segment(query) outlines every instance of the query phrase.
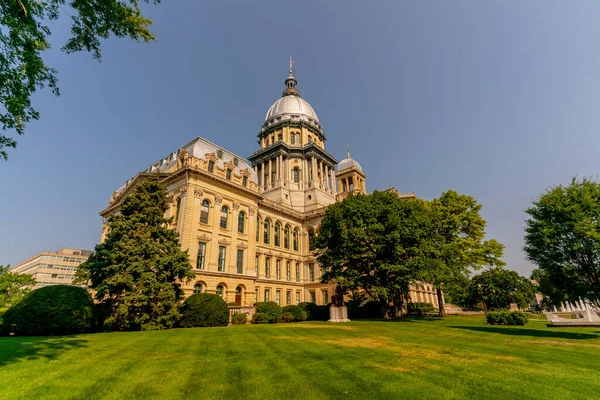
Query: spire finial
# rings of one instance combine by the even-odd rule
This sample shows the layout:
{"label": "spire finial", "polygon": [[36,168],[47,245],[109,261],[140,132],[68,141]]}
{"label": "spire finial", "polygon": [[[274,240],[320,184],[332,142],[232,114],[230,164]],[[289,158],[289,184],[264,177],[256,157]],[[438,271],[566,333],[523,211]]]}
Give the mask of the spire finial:
{"label": "spire finial", "polygon": [[294,68],[293,66],[295,62],[292,60],[292,56],[290,56],[289,73],[290,75],[288,76],[293,77],[294,75]]}
{"label": "spire finial", "polygon": [[346,145],[347,157],[350,158],[350,153],[348,145],[347,147]]}

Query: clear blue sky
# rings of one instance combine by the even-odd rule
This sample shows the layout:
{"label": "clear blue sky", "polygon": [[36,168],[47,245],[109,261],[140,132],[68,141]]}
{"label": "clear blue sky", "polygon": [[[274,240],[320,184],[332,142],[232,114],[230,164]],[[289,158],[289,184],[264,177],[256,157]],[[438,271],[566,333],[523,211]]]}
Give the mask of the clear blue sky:
{"label": "clear blue sky", "polygon": [[146,8],[159,42],[142,45],[129,40],[111,39],[103,43],[103,63],[96,62],[87,54],[65,55],[58,51],[66,38],[67,26],[63,23],[52,24],[54,49],[48,54],[47,63],[59,69],[62,95],[56,99],[46,90],[35,96],[34,103],[42,115],[41,121],[31,124],[6,163],[0,161],[0,264],[16,263],[39,251],[70,247],[92,249],[100,238],[101,222],[98,212],[106,206],[112,192],[141,170],[200,135],[244,157],[257,149],[256,137],[268,107],[281,95],[289,56],[294,56],[300,92],[315,108],[328,138],[325,148],[341,161],[347,144],[366,172],[368,191],[393,187],[431,200],[450,188],[475,197],[483,206],[488,235],[505,244],[507,267],[528,275],[532,267],[522,252],[525,212],[531,201],[550,185],[568,182],[572,176],[596,175],[600,169],[600,111],[600,2],[542,1],[514,2],[488,1],[416,2],[400,1],[256,1],[164,1],[162,5]]}

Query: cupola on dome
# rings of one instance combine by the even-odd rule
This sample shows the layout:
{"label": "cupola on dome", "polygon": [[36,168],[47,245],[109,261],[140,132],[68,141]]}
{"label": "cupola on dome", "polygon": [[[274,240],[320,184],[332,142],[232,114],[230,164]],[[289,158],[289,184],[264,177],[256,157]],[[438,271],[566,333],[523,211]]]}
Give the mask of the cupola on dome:
{"label": "cupola on dome", "polygon": [[262,132],[270,128],[283,122],[302,122],[308,124],[322,134],[322,129],[316,113],[310,104],[300,96],[300,91],[296,88],[297,81],[294,75],[293,63],[290,59],[290,66],[289,75],[285,81],[286,88],[283,93],[281,98],[279,99],[271,106],[266,114],[264,122],[262,126]]}

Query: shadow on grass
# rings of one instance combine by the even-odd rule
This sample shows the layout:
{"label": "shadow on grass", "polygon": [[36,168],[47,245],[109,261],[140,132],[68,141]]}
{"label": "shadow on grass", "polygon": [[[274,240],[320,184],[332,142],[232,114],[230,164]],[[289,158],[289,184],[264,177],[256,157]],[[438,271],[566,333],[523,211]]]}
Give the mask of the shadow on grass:
{"label": "shadow on grass", "polygon": [[506,335],[521,336],[529,336],[549,338],[574,339],[578,340],[583,339],[599,339],[600,335],[591,333],[581,333],[573,332],[540,330],[520,328],[498,327],[493,327],[491,326],[487,327],[465,326],[449,326],[449,328],[460,329],[481,332],[494,333]]}
{"label": "shadow on grass", "polygon": [[41,359],[54,360],[61,354],[68,351],[87,347],[87,341],[70,337],[0,337],[0,367],[4,366],[23,359],[30,360]]}
{"label": "shadow on grass", "polygon": [[410,322],[439,321],[443,321],[445,317],[433,316],[403,316],[403,317],[385,320],[380,320],[378,321],[385,322]]}

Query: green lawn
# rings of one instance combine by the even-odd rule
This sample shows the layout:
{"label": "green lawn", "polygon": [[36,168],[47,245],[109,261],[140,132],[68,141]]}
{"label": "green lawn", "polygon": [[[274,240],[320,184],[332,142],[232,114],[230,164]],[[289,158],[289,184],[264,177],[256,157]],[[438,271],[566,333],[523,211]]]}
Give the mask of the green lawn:
{"label": "green lawn", "polygon": [[482,316],[395,322],[359,321],[339,325],[317,322],[287,324],[188,329],[150,332],[96,334],[49,338],[44,337],[0,338],[0,399],[29,399],[50,398],[63,399],[190,398],[213,399],[447,399],[600,399],[600,328],[547,328],[545,321],[532,321],[525,327],[487,326]]}

